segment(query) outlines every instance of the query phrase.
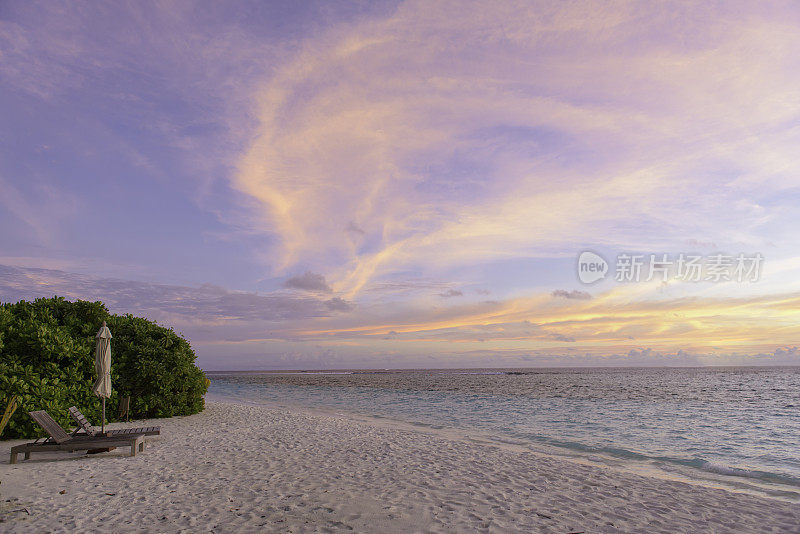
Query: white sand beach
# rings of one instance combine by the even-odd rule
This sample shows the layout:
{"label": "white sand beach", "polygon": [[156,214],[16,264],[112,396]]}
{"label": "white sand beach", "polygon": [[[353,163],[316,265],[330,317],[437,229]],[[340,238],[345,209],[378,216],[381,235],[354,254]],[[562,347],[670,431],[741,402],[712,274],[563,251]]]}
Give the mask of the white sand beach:
{"label": "white sand beach", "polygon": [[146,452],[129,458],[127,448],[92,456],[79,453],[47,453],[9,466],[9,448],[23,441],[0,441],[0,491],[2,502],[0,530],[7,532],[232,532],[533,532],[562,533],[653,532],[800,532],[800,505],[674,481],[651,478],[535,453],[521,447],[482,443],[460,434],[403,426],[341,414],[322,414],[300,410],[208,402],[205,412],[192,416],[135,423],[161,424],[162,436],[149,439]]}

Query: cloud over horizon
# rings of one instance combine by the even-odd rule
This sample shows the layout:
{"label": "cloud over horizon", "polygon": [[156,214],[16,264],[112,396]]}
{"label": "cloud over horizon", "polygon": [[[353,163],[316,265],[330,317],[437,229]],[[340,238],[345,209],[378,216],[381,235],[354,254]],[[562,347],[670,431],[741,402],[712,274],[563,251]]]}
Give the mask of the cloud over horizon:
{"label": "cloud over horizon", "polygon": [[299,289],[302,290],[316,292],[323,292],[330,293],[332,290],[326,281],[323,275],[307,271],[303,274],[289,278],[283,285],[287,288]]}
{"label": "cloud over horizon", "polygon": [[[491,365],[531,362],[650,362],[795,361],[799,335],[800,256],[796,236],[800,221],[799,117],[800,103],[800,8],[789,2],[663,3],[514,1],[400,1],[206,4],[147,1],[132,3],[53,5],[43,2],[10,2],[0,12],[0,227],[0,300],[53,296],[105,300],[113,310],[143,314],[186,331],[206,362],[290,362],[395,362]],[[758,253],[764,256],[764,275],[755,283],[618,283],[610,276],[590,286],[578,286],[574,259],[586,249],[611,260],[615,254]]]}
{"label": "cloud over horizon", "polygon": [[[61,271],[0,266],[0,294],[5,301],[62,295],[69,299],[104,300],[112,313],[133,313],[157,321],[187,335],[207,368],[231,368],[221,354],[230,352],[231,356],[247,350],[262,350],[267,367],[272,353],[310,354],[325,350],[337,356],[329,362],[369,363],[370,367],[381,367],[384,355],[392,353],[395,360],[425,353],[430,364],[449,366],[477,366],[469,355],[480,349],[500,356],[483,362],[483,366],[502,366],[502,354],[542,354],[547,362],[561,354],[565,365],[574,365],[573,351],[583,355],[584,363],[612,362],[611,355],[627,353],[627,361],[654,365],[676,353],[671,347],[704,357],[696,361],[741,364],[748,355],[759,356],[752,362],[793,362],[800,356],[793,342],[800,334],[796,316],[800,294],[745,298],[723,298],[708,300],[678,298],[652,302],[630,301],[630,291],[615,289],[591,299],[554,299],[547,293],[502,301],[468,302],[444,308],[430,307],[423,301],[390,308],[377,303],[356,306],[340,297],[326,299],[283,292],[260,294],[232,291],[208,284],[197,287],[172,286],[89,276]],[[780,325],[783,334],[768,339],[761,334],[768,325]],[[685,361],[679,353],[670,365]],[[760,357],[769,351],[771,360]]]}
{"label": "cloud over horizon", "polygon": [[592,298],[591,294],[585,291],[575,290],[570,291],[560,289],[552,291],[551,295],[555,297],[570,299],[587,300]]}

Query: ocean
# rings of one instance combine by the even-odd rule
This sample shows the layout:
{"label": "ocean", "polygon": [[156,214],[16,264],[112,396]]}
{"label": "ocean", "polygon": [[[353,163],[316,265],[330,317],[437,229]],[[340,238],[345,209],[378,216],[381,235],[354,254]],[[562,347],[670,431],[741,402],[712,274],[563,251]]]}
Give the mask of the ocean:
{"label": "ocean", "polygon": [[730,367],[718,368],[477,369],[463,369],[248,372],[210,372],[209,400],[329,410],[475,435],[485,440],[527,447],[534,450],[641,473],[785,499],[800,501],[800,367]]}

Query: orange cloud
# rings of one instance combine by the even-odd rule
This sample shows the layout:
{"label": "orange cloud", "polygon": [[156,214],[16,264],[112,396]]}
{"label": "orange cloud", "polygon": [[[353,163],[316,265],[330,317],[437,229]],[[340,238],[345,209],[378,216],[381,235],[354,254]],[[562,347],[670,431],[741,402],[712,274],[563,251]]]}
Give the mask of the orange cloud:
{"label": "orange cloud", "polygon": [[[278,239],[265,255],[271,267],[281,272],[298,263],[325,274],[334,289],[353,299],[374,281],[412,267],[430,275],[477,262],[564,253],[583,243],[635,247],[672,244],[698,232],[714,243],[764,244],[756,229],[771,218],[748,194],[767,184],[779,188],[798,183],[793,132],[772,126],[792,122],[798,102],[796,74],[786,68],[800,39],[784,21],[764,15],[709,10],[678,3],[671,7],[681,15],[671,18],[624,2],[572,5],[441,2],[436,7],[412,1],[402,3],[391,17],[338,26],[305,42],[302,52],[283,63],[257,91],[259,131],[240,162],[232,185],[256,201],[252,225]],[[719,174],[719,164],[737,169],[736,180]],[[631,222],[646,222],[647,233]]]}

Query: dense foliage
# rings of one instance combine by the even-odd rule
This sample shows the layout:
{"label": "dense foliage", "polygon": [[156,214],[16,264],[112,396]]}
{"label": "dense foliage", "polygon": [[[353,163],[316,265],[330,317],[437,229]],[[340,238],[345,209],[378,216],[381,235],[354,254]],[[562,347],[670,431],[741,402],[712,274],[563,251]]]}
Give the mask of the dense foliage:
{"label": "dense foliage", "polygon": [[112,333],[112,397],[107,400],[106,419],[113,422],[120,397],[130,395],[131,418],[186,415],[202,411],[207,384],[204,374],[194,363],[195,356],[188,342],[171,330],[139,317],[111,315],[102,302],[68,301],[59,297],[0,305],[0,414],[12,396],[16,396],[20,405],[3,433],[2,439],[18,437],[37,437],[43,434],[28,415],[28,411],[45,409],[66,429],[73,425],[67,409],[74,404],[95,424],[99,425],[101,416],[101,400],[92,394],[92,386],[96,378],[94,366],[95,335],[105,319]]}

